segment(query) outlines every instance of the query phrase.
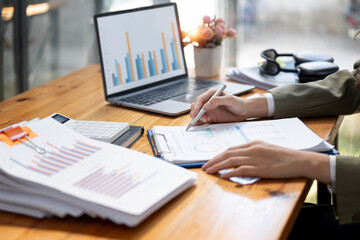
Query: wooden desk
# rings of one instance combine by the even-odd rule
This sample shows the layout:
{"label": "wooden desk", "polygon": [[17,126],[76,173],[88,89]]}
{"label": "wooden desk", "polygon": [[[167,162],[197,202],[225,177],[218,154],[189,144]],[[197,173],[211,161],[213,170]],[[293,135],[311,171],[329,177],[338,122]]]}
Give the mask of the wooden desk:
{"label": "wooden desk", "polygon": [[[195,186],[186,191],[174,199],[146,220],[136,228],[130,228],[113,224],[112,222],[88,217],[74,218],[68,216],[64,219],[52,218],[40,220],[10,213],[0,212],[0,239],[107,239],[262,239],[286,239],[297,216],[311,184],[311,181],[303,179],[277,180],[261,180],[253,185],[241,186],[213,175],[209,175],[198,169],[191,169],[199,175]],[[75,119],[115,121],[125,121],[135,125],[141,125],[148,129],[155,125],[187,125],[191,120],[188,114],[175,118],[109,105],[104,99],[102,87],[100,69],[98,65],[92,65],[60,78],[34,89],[28,91],[0,103],[0,128],[18,122],[38,117],[45,117],[55,112],[61,113]],[[322,138],[335,136],[339,121],[336,116],[326,118],[314,118],[304,120],[306,124]],[[133,149],[152,155],[151,149],[145,134],[133,145]],[[259,89],[252,92],[264,92]]]}

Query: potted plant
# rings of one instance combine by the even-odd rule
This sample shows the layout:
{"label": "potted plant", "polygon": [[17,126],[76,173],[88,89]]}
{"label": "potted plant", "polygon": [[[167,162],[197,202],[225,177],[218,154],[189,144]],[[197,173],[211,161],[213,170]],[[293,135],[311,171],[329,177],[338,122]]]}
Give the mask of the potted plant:
{"label": "potted plant", "polygon": [[202,77],[212,77],[218,75],[220,71],[222,55],[222,41],[226,38],[234,38],[236,35],[236,31],[232,28],[226,26],[225,20],[221,18],[212,18],[209,16],[204,16],[203,19],[202,24],[198,26],[194,31],[183,32],[183,41],[184,45],[191,44],[194,46],[194,50],[195,70],[197,76]]}

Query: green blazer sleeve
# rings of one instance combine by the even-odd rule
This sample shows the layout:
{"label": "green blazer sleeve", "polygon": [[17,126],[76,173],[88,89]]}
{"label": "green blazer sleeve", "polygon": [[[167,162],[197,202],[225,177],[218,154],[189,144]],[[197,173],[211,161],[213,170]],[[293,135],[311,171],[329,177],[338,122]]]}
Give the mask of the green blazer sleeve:
{"label": "green blazer sleeve", "polygon": [[360,222],[360,157],[345,156],[337,155],[336,158],[336,211],[338,218],[340,224],[344,224],[356,222]]}
{"label": "green blazer sleeve", "polygon": [[[273,95],[275,104],[274,118],[293,117],[303,117],[329,115],[341,115],[359,112],[360,100],[360,89],[355,86],[356,82],[356,75],[360,73],[360,60],[355,63],[353,72],[343,70],[329,76],[323,80],[304,84],[293,84],[268,90]],[[338,155],[336,158],[336,211],[340,224],[345,224],[355,222],[360,222],[360,157],[342,156]]]}
{"label": "green blazer sleeve", "polygon": [[[343,70],[329,76],[323,80],[301,84],[292,84],[280,87],[274,88],[268,91],[274,96],[275,107],[274,118],[295,117],[307,117],[314,116],[337,115],[341,115],[350,114],[359,111],[360,101],[360,89],[355,86],[356,81],[357,81],[354,75],[358,72],[356,71],[351,72],[347,70]],[[360,60],[356,63],[360,64]]]}

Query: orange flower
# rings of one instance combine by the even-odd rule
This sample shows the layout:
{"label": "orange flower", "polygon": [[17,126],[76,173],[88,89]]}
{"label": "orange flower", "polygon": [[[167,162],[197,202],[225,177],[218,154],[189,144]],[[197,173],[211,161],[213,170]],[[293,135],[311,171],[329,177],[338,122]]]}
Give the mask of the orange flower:
{"label": "orange flower", "polygon": [[225,20],[222,18],[218,18],[214,17],[213,19],[208,16],[204,16],[202,20],[202,24],[192,31],[188,32],[182,32],[183,34],[182,38],[185,46],[190,43],[198,47],[206,47],[211,48],[221,44],[223,39],[228,38],[226,37],[232,38],[236,36],[236,32],[234,29],[226,27]]}

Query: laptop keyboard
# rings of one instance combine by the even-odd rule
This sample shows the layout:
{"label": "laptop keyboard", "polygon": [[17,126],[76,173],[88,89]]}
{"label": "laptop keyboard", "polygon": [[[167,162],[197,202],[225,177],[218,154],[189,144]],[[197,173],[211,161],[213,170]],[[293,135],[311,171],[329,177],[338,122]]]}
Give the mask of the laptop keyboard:
{"label": "laptop keyboard", "polygon": [[[169,99],[185,94],[189,92],[189,83],[182,80],[181,82],[161,87],[155,88],[151,90],[139,93],[140,94],[132,95],[127,97],[119,98],[120,101],[141,105],[145,105],[146,106]],[[197,79],[195,83],[190,89],[197,90],[210,87],[218,84],[218,83],[205,80]]]}

